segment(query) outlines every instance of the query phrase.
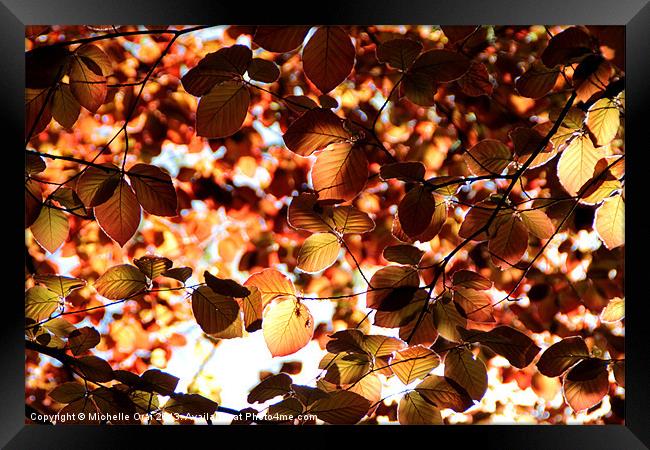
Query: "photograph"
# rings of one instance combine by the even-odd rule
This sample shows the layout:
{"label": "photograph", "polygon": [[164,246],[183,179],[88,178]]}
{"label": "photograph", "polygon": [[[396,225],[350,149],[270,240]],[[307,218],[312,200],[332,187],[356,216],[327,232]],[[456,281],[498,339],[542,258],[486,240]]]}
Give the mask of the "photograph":
{"label": "photograph", "polygon": [[24,376],[25,425],[421,425],[626,425],[625,205],[626,201],[626,26],[577,23],[498,25],[378,24],[357,25],[179,25],[25,24],[24,29],[24,242],[25,249]]}

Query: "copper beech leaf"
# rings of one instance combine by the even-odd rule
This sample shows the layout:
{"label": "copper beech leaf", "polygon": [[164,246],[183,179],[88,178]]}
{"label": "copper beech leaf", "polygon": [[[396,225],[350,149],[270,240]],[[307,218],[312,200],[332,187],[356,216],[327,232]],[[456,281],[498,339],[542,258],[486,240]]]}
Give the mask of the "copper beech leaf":
{"label": "copper beech leaf", "polygon": [[131,187],[125,180],[121,180],[110,198],[105,202],[95,207],[94,211],[98,223],[106,234],[121,246],[123,246],[132,238],[139,226],[141,218],[141,209],[136,197]]}
{"label": "copper beech leaf", "polygon": [[338,237],[331,233],[317,233],[310,236],[304,241],[297,258],[297,267],[301,270],[308,273],[315,273],[324,270],[336,262],[341,248]]}
{"label": "copper beech leaf", "polygon": [[540,239],[548,239],[552,237],[555,231],[555,227],[550,219],[542,209],[531,209],[527,210],[523,210],[519,212],[519,216],[530,233]]}
{"label": "copper beech leaf", "polygon": [[57,294],[42,286],[34,286],[25,291],[25,316],[35,322],[40,322],[48,318],[59,306],[60,298]]}
{"label": "copper beech leaf", "polygon": [[422,379],[432,370],[440,364],[440,359],[435,352],[425,347],[417,345],[396,351],[391,361],[391,368],[395,375],[406,385],[407,385],[419,378]]}
{"label": "copper beech leaf", "polygon": [[601,322],[612,323],[617,322],[625,317],[625,298],[621,299],[620,297],[615,297],[610,300],[606,306],[601,312],[600,316]]}
{"label": "copper beech leaf", "polygon": [[401,70],[407,70],[412,64],[418,56],[423,48],[421,43],[413,40],[404,38],[405,39],[394,39],[383,42],[376,49],[377,60],[382,63],[386,63],[395,68]]}
{"label": "copper beech leaf", "polygon": [[406,393],[399,402],[397,410],[397,416],[398,420],[401,425],[439,425],[443,424],[442,416],[438,408],[425,400],[418,391],[412,391]]}
{"label": "copper beech leaf", "polygon": [[472,97],[478,97],[483,95],[490,96],[493,90],[493,86],[491,82],[489,73],[485,64],[478,62],[472,62],[469,69],[462,77],[457,80],[458,85],[465,94]]}
{"label": "copper beech leaf", "polygon": [[224,279],[217,277],[206,271],[204,273],[204,278],[207,286],[217,294],[230,297],[241,298],[248,296],[251,293],[249,289],[230,279]]}
{"label": "copper beech leaf", "polygon": [[163,170],[155,166],[147,164],[136,164],[127,171],[129,178],[137,199],[143,209],[152,214],[160,216],[177,216],[177,196],[170,176]]}
{"label": "copper beech leaf", "polygon": [[371,404],[369,400],[356,393],[344,390],[337,390],[328,394],[327,397],[315,401],[311,406],[308,411],[314,414],[320,419],[330,424],[355,424],[361,420],[367,413]]}
{"label": "copper beech leaf", "polygon": [[198,394],[194,394],[174,393],[169,399],[162,408],[163,411],[174,414],[194,416],[208,415],[209,416],[216,412],[219,404],[211,400]]}
{"label": "copper beech leaf", "polygon": [[66,129],[70,130],[76,122],[80,113],[80,105],[73,95],[69,86],[69,85],[62,84],[58,86],[54,92],[52,99],[52,115],[57,122]]}
{"label": "copper beech leaf", "polygon": [[452,274],[452,280],[454,287],[459,287],[480,290],[486,290],[491,288],[493,283],[489,280],[481,275],[475,272],[468,270],[462,270],[457,271]]}
{"label": "copper beech leaf", "polygon": [[409,100],[417,105],[425,107],[430,107],[435,105],[435,101],[434,97],[437,91],[438,87],[431,77],[424,73],[418,72],[407,72],[404,76],[403,81],[400,87],[402,94]]}
{"label": "copper beech leaf", "polygon": [[247,403],[263,403],[276,397],[284,395],[291,391],[292,381],[291,377],[285,373],[281,373],[268,377],[263,380],[255,387],[251,390],[247,398]]}
{"label": "copper beech leaf", "polygon": [[511,327],[505,326],[498,326],[490,331],[475,333],[473,339],[471,336],[472,331],[470,330],[470,335],[464,335],[462,339],[472,342],[478,342],[488,347],[498,354],[505,357],[513,366],[521,369],[528,366],[541,350],[529,336]]}
{"label": "copper beech leaf", "polygon": [[68,337],[68,345],[73,355],[77,356],[98,345],[100,341],[100,334],[93,327],[84,327],[72,331]]}
{"label": "copper beech leaf", "polygon": [[594,171],[599,160],[605,155],[601,148],[595,148],[591,140],[587,134],[576,136],[564,150],[558,162],[557,171],[560,182],[569,194],[576,195],[585,184],[588,181],[593,177]]}
{"label": "copper beech leaf", "polygon": [[95,382],[107,382],[113,380],[114,376],[113,371],[108,362],[96,356],[81,356],[83,357],[76,358],[72,364],[80,370],[86,379]]}
{"label": "copper beech leaf", "polygon": [[464,159],[467,164],[469,169],[473,174],[478,176],[482,175],[501,174],[512,160],[512,155],[507,146],[499,141],[492,139],[485,139],[468,150],[463,156]]}
{"label": "copper beech leaf", "polygon": [[370,368],[371,360],[367,354],[363,353],[355,353],[339,355],[328,353],[322,360],[319,366],[320,369],[327,369],[323,379],[336,385],[347,385],[355,383],[365,376]]}
{"label": "copper beech leaf", "polygon": [[285,53],[296,49],[302,44],[308,32],[311,27],[307,26],[258,26],[253,37],[254,42],[267,51],[279,53]]}
{"label": "copper beech leaf", "polygon": [[219,294],[215,292],[207,286],[201,286],[192,293],[192,311],[197,322],[205,333],[210,334],[220,333],[227,329],[236,321],[240,314],[240,308],[238,303],[231,297]]}
{"label": "copper beech leaf", "polygon": [[402,162],[390,163],[382,165],[380,169],[380,177],[385,180],[396,178],[402,181],[421,181],[424,179],[425,171],[425,165],[418,161],[416,162]]}
{"label": "copper beech leaf", "polygon": [[32,179],[28,179],[25,184],[25,227],[29,227],[36,221],[40,214],[43,205],[42,200],[42,189],[40,184]]}
{"label": "copper beech leaf", "polygon": [[78,278],[64,276],[51,274],[40,274],[33,277],[35,281],[47,287],[47,288],[61,297],[66,297],[74,290],[82,288],[86,285],[86,281]]}
{"label": "copper beech leaf", "polygon": [[237,132],[242,126],[246,117],[250,101],[250,94],[246,86],[240,81],[226,81],[215,86],[205,95],[200,99],[196,114],[196,125],[197,135],[209,138],[221,138],[230,136]]}
{"label": "copper beech leaf", "polygon": [[593,44],[591,38],[584,29],[577,27],[570,27],[555,35],[551,38],[548,45],[542,54],[541,59],[546,67],[554,67],[557,65],[565,65],[577,61],[592,52]]}
{"label": "copper beech leaf", "polygon": [[326,150],[318,154],[316,161],[312,167],[311,174],[314,189],[318,194],[319,200],[326,200],[334,202],[340,202],[353,199],[364,189],[368,175],[368,161],[362,148],[346,143],[332,145]]}
{"label": "copper beech leaf", "polygon": [[192,275],[192,269],[188,267],[180,267],[176,268],[172,268],[165,271],[160,275],[175,279],[183,283]]}
{"label": "copper beech leaf", "polygon": [[497,217],[491,228],[493,231],[488,243],[488,248],[492,256],[492,260],[494,264],[505,270],[513,266],[519,262],[525,254],[528,244],[528,230],[521,218],[514,214],[510,214]]}
{"label": "copper beech leaf", "polygon": [[563,390],[564,398],[574,411],[581,411],[592,407],[599,403],[609,390],[609,386],[607,366],[607,361],[595,358],[583,360],[570,369],[564,378],[563,383]]}
{"label": "copper beech leaf", "polygon": [[621,246],[625,243],[625,202],[622,195],[615,195],[615,196],[605,199],[596,211],[594,222],[594,228],[605,245],[608,249],[612,249]]}
{"label": "copper beech leaf", "polygon": [[442,409],[449,408],[458,412],[462,412],[473,406],[473,401],[465,389],[451,379],[435,375],[429,375],[422,382],[417,385],[415,389],[425,400]]}
{"label": "copper beech leaf", "polygon": [[250,333],[261,329],[263,305],[262,304],[262,297],[258,288],[254,286],[250,286],[248,295],[238,300],[239,303],[244,315],[244,324],[246,331]]}
{"label": "copper beech leaf", "polygon": [[78,196],[87,207],[95,207],[109,200],[120,183],[120,176],[119,169],[113,164],[108,163],[98,166],[91,166],[86,168],[77,181],[76,190]]}
{"label": "copper beech leaf", "polygon": [[475,358],[473,354],[465,348],[456,348],[449,351],[446,356],[444,362],[444,371],[445,377],[453,380],[465,389],[472,399],[479,401],[483,396],[487,388],[488,375],[485,365],[481,360]]}
{"label": "copper beech leaf", "polygon": [[314,109],[305,112],[289,126],[283,136],[284,141],[287,148],[301,156],[310,156],[314,151],[323,149],[333,143],[345,141],[350,138],[350,133],[344,129],[341,119],[329,109]]}
{"label": "copper beech leaf", "polygon": [[46,250],[53,254],[64,242],[67,239],[70,227],[67,215],[61,210],[45,205],[41,209],[37,218],[31,226],[32,235],[37,242]]}
{"label": "copper beech leaf", "polygon": [[302,52],[303,69],[306,76],[323,93],[328,93],[340,84],[351,72],[354,64],[355,56],[355,50],[351,40],[347,33],[343,28],[336,26],[319,27],[306,44]]}
{"label": "copper beech leaf", "polygon": [[366,295],[367,307],[381,311],[395,311],[402,308],[411,302],[418,289],[420,281],[418,273],[414,268],[402,266],[388,266],[377,271],[370,280],[370,285],[374,288]]}
{"label": "copper beech leaf", "polygon": [[60,403],[71,403],[75,401],[84,397],[86,393],[86,389],[82,384],[75,382],[67,382],[57,386],[57,387],[50,391],[48,395],[56,401]]}
{"label": "copper beech leaf", "polygon": [[608,98],[602,98],[590,106],[586,120],[587,126],[595,138],[595,145],[600,146],[608,144],[616,137],[620,124],[620,115],[617,103],[613,100]]}
{"label": "copper beech leaf", "polygon": [[559,376],[576,363],[584,359],[589,358],[590,354],[589,350],[584,340],[579,336],[565,338],[552,345],[543,352],[536,365],[539,371],[544,375],[548,377],[555,377]]}
{"label": "copper beech leaf", "polygon": [[173,262],[167,258],[153,255],[146,255],[133,260],[133,263],[151,280],[159,276],[172,267]]}
{"label": "copper beech leaf", "polygon": [[410,237],[414,237],[425,231],[430,224],[436,208],[437,207],[434,195],[425,186],[416,186],[405,194],[398,206],[399,222],[402,230]]}
{"label": "copper beech leaf", "polygon": [[383,256],[386,260],[397,263],[417,266],[420,262],[425,252],[414,246],[403,244],[399,244],[386,247],[383,251]]}
{"label": "copper beech leaf", "polygon": [[413,64],[410,70],[412,72],[424,74],[435,82],[449,82],[457,79],[464,75],[470,68],[470,60],[460,53],[448,50],[443,50],[433,49],[420,54]]}
{"label": "copper beech leaf", "polygon": [[296,291],[292,282],[278,270],[269,268],[251,275],[243,285],[247,287],[253,286],[258,288],[262,297],[262,301],[264,306],[268,305],[273,300],[280,297],[295,297]]}
{"label": "copper beech leaf", "polygon": [[146,289],[147,285],[147,281],[144,274],[136,267],[128,264],[122,264],[110,268],[94,282],[94,286],[98,293],[104,297],[112,300],[125,299],[130,298],[140,293]]}
{"label": "copper beech leaf", "polygon": [[556,68],[548,68],[541,63],[534,63],[526,72],[515,80],[515,86],[520,95],[527,97],[536,99],[544,96],[552,90],[561,71]]}
{"label": "copper beech leaf", "polygon": [[292,299],[282,299],[272,304],[265,307],[263,318],[262,328],[265,341],[269,350],[273,356],[285,356],[296,352],[306,346],[312,338],[314,329],[314,323],[312,315],[305,305]]}
{"label": "copper beech leaf", "polygon": [[491,298],[488,294],[479,290],[457,286],[454,289],[453,300],[462,310],[468,319],[478,322],[494,322],[495,320],[492,314],[493,306],[492,308]]}
{"label": "copper beech leaf", "polygon": [[467,319],[462,315],[456,306],[455,302],[451,301],[446,302],[441,299],[434,303],[432,310],[432,318],[434,326],[438,333],[444,338],[454,342],[459,342],[462,340],[456,327],[466,327],[467,323]]}
{"label": "copper beech leaf", "polygon": [[84,44],[76,50],[70,61],[69,83],[71,92],[78,102],[82,106],[94,114],[105,101],[108,91],[106,79],[101,66],[106,64],[105,60],[106,56],[98,47],[92,44]]}
{"label": "copper beech leaf", "polygon": [[247,69],[248,76],[253,80],[265,83],[273,83],[280,77],[280,70],[274,62],[258,58],[253,58],[250,63]]}
{"label": "copper beech leaf", "polygon": [[52,118],[52,110],[50,102],[46,102],[49,89],[35,89],[25,88],[25,139],[30,138],[44,130],[48,125]]}

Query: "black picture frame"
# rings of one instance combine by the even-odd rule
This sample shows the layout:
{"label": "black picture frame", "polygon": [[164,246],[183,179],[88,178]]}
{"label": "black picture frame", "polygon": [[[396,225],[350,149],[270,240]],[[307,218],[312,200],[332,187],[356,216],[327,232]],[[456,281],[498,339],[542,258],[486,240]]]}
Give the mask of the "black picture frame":
{"label": "black picture frame", "polygon": [[[250,439],[269,432],[278,445],[306,446],[321,442],[328,445],[369,445],[368,437],[384,445],[440,445],[442,438],[469,448],[528,449],[647,449],[650,444],[650,415],[645,408],[650,402],[650,354],[645,347],[648,340],[644,323],[643,305],[647,303],[642,272],[647,267],[648,241],[642,234],[648,228],[643,216],[643,171],[649,164],[644,122],[650,98],[650,0],[476,0],[395,2],[383,0],[347,2],[328,0],[319,4],[280,2],[261,4],[199,0],[176,2],[157,0],[2,0],[0,11],[3,104],[0,113],[7,127],[4,157],[11,161],[9,189],[5,191],[5,220],[12,219],[4,237],[7,265],[3,325],[0,329],[3,345],[0,355],[0,444],[9,449],[48,448],[132,448],[137,440],[148,446],[200,445],[198,439],[216,445],[226,445],[221,433],[238,434],[239,445],[250,445]],[[108,427],[25,425],[23,308],[19,284],[13,280],[25,275],[12,256],[11,246],[16,245],[15,251],[24,256],[21,211],[24,207],[22,193],[12,191],[21,175],[13,164],[19,164],[19,142],[23,125],[24,51],[24,26],[28,24],[79,24],[83,23],[257,24],[315,23],[332,24],[537,24],[625,25],[626,29],[626,77],[627,81],[626,146],[633,149],[627,154],[626,201],[631,206],[628,210],[626,236],[627,240],[625,289],[630,311],[626,317],[626,395],[625,426],[533,426],[359,427],[222,427],[214,434],[211,426],[138,427],[112,426]],[[338,441],[341,432],[354,433],[352,440]],[[414,431],[419,435],[417,442],[408,435]]]}

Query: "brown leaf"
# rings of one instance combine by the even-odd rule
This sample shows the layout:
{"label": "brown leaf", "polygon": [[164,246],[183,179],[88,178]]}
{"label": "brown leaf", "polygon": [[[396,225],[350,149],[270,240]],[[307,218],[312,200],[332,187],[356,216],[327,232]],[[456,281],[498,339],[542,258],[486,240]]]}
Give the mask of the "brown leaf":
{"label": "brown leaf", "polygon": [[170,175],[163,170],[155,166],[147,164],[137,164],[132,167],[127,172],[138,201],[147,212],[160,216],[177,216],[177,196]]}
{"label": "brown leaf", "polygon": [[532,64],[526,72],[515,80],[515,86],[520,95],[525,97],[537,99],[542,97],[549,93],[554,87],[560,72],[557,68],[549,68],[540,62]]}
{"label": "brown leaf", "polygon": [[289,52],[299,47],[303,42],[311,26],[258,26],[253,37],[253,41],[261,47],[270,52],[283,53]]}
{"label": "brown leaf", "polygon": [[339,202],[352,199],[362,191],[366,183],[368,175],[368,161],[364,152],[361,148],[347,143],[333,145],[319,154],[311,170],[311,176],[314,188],[318,195],[319,200],[328,200],[334,202]]}
{"label": "brown leaf", "polygon": [[382,63],[386,63],[395,68],[401,70],[406,70],[410,67],[422,50],[422,44],[416,41],[409,39],[394,39],[381,43],[376,50],[377,60]]}
{"label": "brown leaf", "polygon": [[599,403],[607,393],[609,388],[607,365],[607,361],[591,358],[580,362],[567,373],[563,382],[563,388],[564,398],[574,411],[581,411],[592,407]]}
{"label": "brown leaf", "polygon": [[241,81],[226,81],[212,88],[209,93],[203,96],[199,102],[196,115],[196,123],[197,135],[210,138],[220,138],[229,136],[237,132],[241,127],[246,117],[250,100],[250,94],[246,86]]}
{"label": "brown leaf", "polygon": [[121,246],[131,239],[139,227],[141,216],[141,209],[136,197],[130,186],[124,179],[119,184],[108,201],[96,206],[94,210],[97,221],[104,232]]}
{"label": "brown leaf", "polygon": [[340,84],[351,72],[354,64],[355,56],[355,50],[351,40],[347,33],[343,28],[336,26],[327,26],[318,28],[304,47],[302,56],[304,73],[316,86],[323,93],[328,93]]}
{"label": "brown leaf", "polygon": [[314,109],[306,112],[291,124],[283,136],[285,144],[289,149],[301,156],[310,156],[314,151],[322,149],[333,143],[345,141],[350,138],[350,134],[344,129],[340,118],[330,110],[326,109]]}
{"label": "brown leaf", "polygon": [[576,336],[565,338],[551,346],[543,352],[536,366],[542,374],[548,377],[555,377],[559,376],[576,363],[590,356],[589,350],[581,337]]}

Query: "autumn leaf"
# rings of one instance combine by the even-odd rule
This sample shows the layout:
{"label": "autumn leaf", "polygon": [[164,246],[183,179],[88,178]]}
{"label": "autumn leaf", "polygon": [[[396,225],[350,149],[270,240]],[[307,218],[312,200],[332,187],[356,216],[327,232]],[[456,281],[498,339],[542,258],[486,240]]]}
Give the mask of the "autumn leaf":
{"label": "autumn leaf", "polygon": [[424,74],[430,78],[434,82],[449,82],[457,79],[464,75],[469,70],[470,62],[467,58],[459,53],[448,50],[436,50],[427,51],[421,54],[414,62],[410,70],[412,72]]}
{"label": "autumn leaf", "polygon": [[423,378],[432,370],[440,364],[440,359],[436,353],[426,347],[418,346],[412,346],[396,352],[391,362],[391,368],[397,377],[406,385],[419,378]]}
{"label": "autumn leaf", "polygon": [[622,195],[616,195],[607,199],[600,205],[596,211],[594,222],[594,228],[605,245],[609,250],[623,245],[625,241],[625,202]]}
{"label": "autumn leaf", "polygon": [[79,197],[87,207],[94,207],[103,204],[109,200],[120,183],[120,177],[118,168],[112,164],[104,164],[99,167],[93,166],[89,167],[82,173],[77,182],[76,191]]}
{"label": "autumn leaf", "polygon": [[105,202],[95,207],[95,215],[99,224],[104,232],[121,246],[123,246],[133,237],[139,226],[141,218],[141,209],[136,197],[131,187],[125,180],[121,180],[119,184],[115,189],[111,197]]}
{"label": "autumn leaf", "polygon": [[292,380],[290,376],[284,373],[279,373],[279,374],[271,376],[263,380],[255,387],[251,390],[247,398],[247,403],[263,403],[276,397],[287,394],[291,390]]}
{"label": "autumn leaf", "polygon": [[383,252],[383,256],[386,260],[397,263],[417,266],[422,258],[425,252],[411,245],[401,244],[393,245],[385,248]]}
{"label": "autumn leaf", "polygon": [[205,333],[210,334],[218,333],[227,329],[238,317],[240,313],[240,309],[239,305],[232,297],[228,297],[217,293],[205,286],[201,286],[192,292],[192,311],[197,322]]}
{"label": "autumn leaf", "polygon": [[273,356],[285,356],[296,352],[307,345],[313,336],[314,326],[313,318],[307,307],[303,304],[291,299],[284,299],[265,307],[262,326],[264,338],[268,348]]}
{"label": "autumn leaf", "polygon": [[601,401],[603,397],[607,394],[609,387],[607,365],[607,361],[593,358],[591,359],[586,359],[580,362],[568,372],[563,381],[563,388],[564,398],[574,411],[581,411],[594,406]]}
{"label": "autumn leaf", "polygon": [[393,39],[382,43],[377,48],[376,52],[378,61],[382,63],[386,63],[397,69],[406,70],[410,67],[422,50],[422,44],[416,41],[409,39]]}
{"label": "autumn leaf", "polygon": [[548,68],[543,64],[538,62],[531,65],[526,72],[515,80],[515,86],[520,95],[531,98],[541,98],[550,92],[553,88],[560,73],[560,70],[556,68]]}
{"label": "autumn leaf", "polygon": [[127,171],[129,178],[137,199],[144,210],[152,214],[163,216],[173,216],[177,215],[177,196],[171,179],[169,175],[161,169],[155,166],[147,164],[136,164]]}
{"label": "autumn leaf", "polygon": [[488,379],[485,364],[480,360],[475,358],[471,352],[464,348],[457,348],[449,351],[444,360],[444,369],[445,377],[449,378],[453,380],[465,389],[471,398],[478,401],[482,398],[487,388],[487,383]]}
{"label": "autumn leaf", "polygon": [[576,363],[584,359],[589,357],[590,353],[583,339],[577,336],[565,338],[551,346],[543,352],[537,364],[539,371],[544,375],[548,377],[555,377],[559,376]]}
{"label": "autumn leaf", "polygon": [[40,274],[34,276],[34,280],[39,283],[42,284],[62,298],[66,297],[74,290],[82,288],[86,285],[86,281],[78,278],[51,274]]}
{"label": "autumn leaf", "polygon": [[289,126],[283,137],[286,147],[301,156],[309,156],[315,151],[323,149],[333,143],[345,141],[350,138],[350,134],[344,129],[341,119],[330,110],[324,109],[314,109],[305,112]]}
{"label": "autumn leaf", "polygon": [[507,146],[499,141],[491,139],[485,139],[468,150],[463,157],[473,175],[481,175],[500,174],[508,166],[512,159],[511,153]]}
{"label": "autumn leaf", "polygon": [[280,71],[277,65],[271,61],[269,61],[259,58],[253,58],[250,63],[247,69],[248,76],[253,80],[265,83],[272,83],[278,79],[280,75]]}
{"label": "autumn leaf", "polygon": [[602,322],[613,323],[623,319],[625,316],[625,299],[617,297],[611,299],[601,313],[600,318]]}
{"label": "autumn leaf", "polygon": [[48,318],[59,306],[60,299],[57,294],[42,286],[33,286],[26,291],[25,296],[25,316],[38,322]]}
{"label": "autumn leaf", "polygon": [[302,44],[308,32],[311,27],[307,26],[258,26],[253,37],[253,41],[266,50],[271,52],[284,53],[294,50]]}
{"label": "autumn leaf", "polygon": [[437,206],[434,196],[428,189],[423,186],[418,186],[408,191],[398,206],[398,211],[401,229],[410,237],[414,237],[425,231],[431,222],[435,210]]}
{"label": "autumn leaf", "polygon": [[338,255],[341,248],[338,237],[331,233],[317,233],[307,238],[303,244],[298,255],[297,266],[300,270],[309,273],[316,273],[332,265],[338,259]]}
{"label": "autumn leaf", "polygon": [[241,127],[246,117],[250,101],[250,95],[246,86],[241,81],[226,81],[213,87],[206,95],[202,96],[197,109],[196,116],[196,127],[198,135],[209,138],[220,138],[229,136],[237,132]]}
{"label": "autumn leaf", "polygon": [[370,284],[374,289],[368,292],[366,299],[368,307],[382,311],[394,311],[400,309],[408,304],[415,294],[419,285],[420,281],[417,271],[411,267],[395,266],[388,266],[377,271],[370,280]]}
{"label": "autumn leaf", "polygon": [[41,209],[37,218],[31,226],[31,230],[35,240],[45,249],[51,253],[53,253],[61,246],[68,236],[70,227],[67,215],[61,210],[46,205]]}
{"label": "autumn leaf", "polygon": [[173,262],[167,258],[151,255],[146,255],[133,260],[133,263],[151,280],[161,275],[172,267]]}
{"label": "autumn leaf", "polygon": [[364,188],[368,175],[368,162],[364,152],[361,148],[345,143],[330,146],[327,150],[319,153],[312,168],[311,175],[314,189],[318,194],[319,200],[326,200],[334,202],[339,202],[352,199]]}
{"label": "autumn leaf", "polygon": [[98,293],[104,297],[113,300],[130,298],[146,289],[147,283],[145,276],[137,267],[127,264],[122,264],[110,268],[101,276],[95,281],[94,286]]}
{"label": "autumn leaf", "polygon": [[592,177],[597,163],[604,155],[602,150],[594,147],[590,138],[586,135],[582,135],[573,139],[563,152],[558,162],[557,170],[559,179],[562,185],[570,195],[575,195]]}
{"label": "autumn leaf", "polygon": [[348,391],[337,391],[331,393],[325,398],[319,399],[309,408],[309,412],[314,413],[317,417],[325,422],[332,424],[354,424],[360,421],[366,414],[370,406],[370,401],[358,394]]}
{"label": "autumn leaf", "polygon": [[397,412],[398,420],[401,425],[439,425],[443,424],[442,416],[439,410],[430,403],[425,400],[416,390],[405,394],[399,402]]}
{"label": "autumn leaf", "polygon": [[296,292],[293,283],[289,280],[281,273],[274,269],[265,269],[262,271],[251,275],[243,285],[247,287],[253,286],[258,288],[262,297],[262,301],[264,306],[268,305],[273,300],[279,297],[295,296]]}
{"label": "autumn leaf", "polygon": [[553,36],[549,42],[541,57],[543,62],[546,67],[554,67],[557,65],[563,65],[574,62],[587,55],[592,51],[592,42],[590,37],[582,28],[576,27],[570,27]]}
{"label": "autumn leaf", "polygon": [[328,93],[341,83],[350,73],[353,67],[355,58],[355,50],[351,40],[347,33],[343,28],[336,26],[319,27],[309,40],[303,49],[302,58],[304,72],[308,79],[313,82],[322,93]]}

